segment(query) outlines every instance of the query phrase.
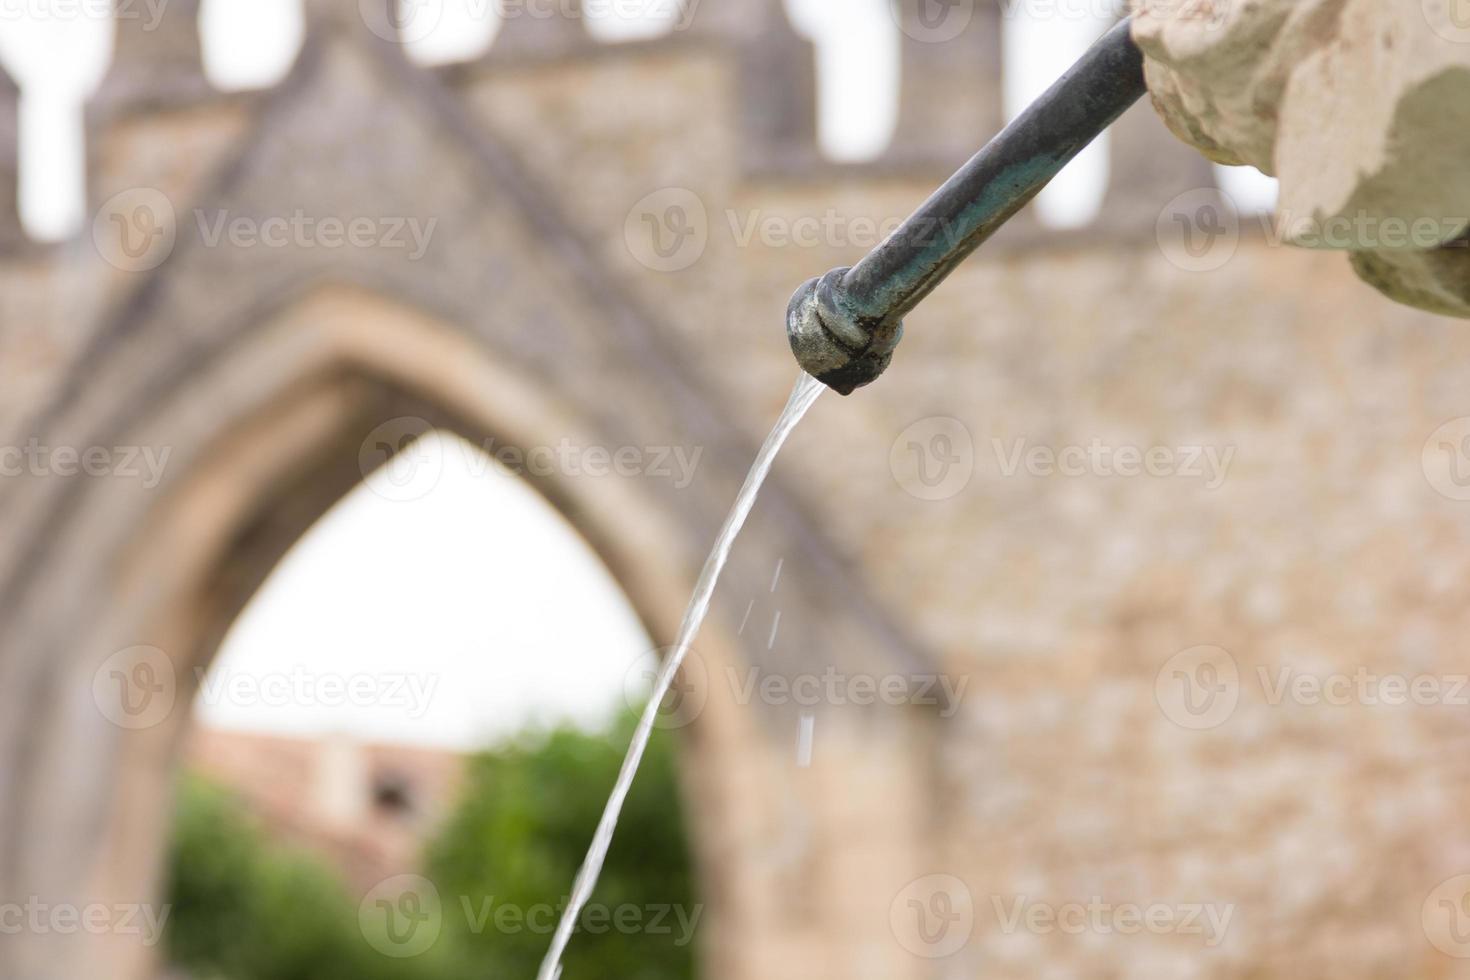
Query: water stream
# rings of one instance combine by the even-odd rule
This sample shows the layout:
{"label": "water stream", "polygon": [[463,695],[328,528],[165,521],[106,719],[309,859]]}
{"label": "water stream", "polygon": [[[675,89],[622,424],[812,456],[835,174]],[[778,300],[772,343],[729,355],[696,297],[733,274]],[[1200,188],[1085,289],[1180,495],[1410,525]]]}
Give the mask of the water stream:
{"label": "water stream", "polygon": [[571,895],[536,980],[556,980],[560,976],[562,956],[581,913],[595,888],[623,806],[644,754],[661,704],[669,690],[674,678],[706,616],[712,596],[731,549],[784,442],[825,387],[804,372],[799,377],[783,411],[762,446],[706,560],[680,626],[675,646],[664,662],[640,720],[582,866],[575,879]]}

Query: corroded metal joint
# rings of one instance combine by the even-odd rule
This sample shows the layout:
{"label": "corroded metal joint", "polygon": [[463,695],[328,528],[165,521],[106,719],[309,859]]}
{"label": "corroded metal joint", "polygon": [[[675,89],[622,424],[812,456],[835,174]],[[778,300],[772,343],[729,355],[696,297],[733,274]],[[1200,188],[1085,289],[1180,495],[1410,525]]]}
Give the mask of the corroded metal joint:
{"label": "corroded metal joint", "polygon": [[877,379],[888,366],[902,332],[902,320],[873,322],[855,314],[844,301],[844,279],[849,270],[842,267],[804,283],[791,298],[787,314],[787,329],[790,346],[803,370],[831,388],[845,395]]}
{"label": "corroded metal joint", "polygon": [[1088,144],[1146,92],[1142,54],[1130,38],[1130,21],[1126,18],[1112,28],[1049,89],[993,139],[898,228],[852,268],[836,270],[799,288],[788,307],[787,330],[791,347],[804,371],[844,395],[875,380],[887,368],[902,331],[902,320],[959,265],[1027,203]]}

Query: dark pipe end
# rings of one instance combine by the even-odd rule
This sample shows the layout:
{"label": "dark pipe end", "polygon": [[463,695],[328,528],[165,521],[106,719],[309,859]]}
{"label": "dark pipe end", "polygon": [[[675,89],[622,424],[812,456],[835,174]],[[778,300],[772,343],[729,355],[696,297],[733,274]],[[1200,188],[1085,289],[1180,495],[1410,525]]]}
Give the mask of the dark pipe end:
{"label": "dark pipe end", "polygon": [[791,298],[787,313],[787,330],[790,346],[803,370],[840,394],[847,395],[877,379],[891,362],[893,351],[902,333],[901,320],[886,324],[877,329],[861,324],[846,312],[842,302],[842,281],[848,270],[843,268],[804,283]]}

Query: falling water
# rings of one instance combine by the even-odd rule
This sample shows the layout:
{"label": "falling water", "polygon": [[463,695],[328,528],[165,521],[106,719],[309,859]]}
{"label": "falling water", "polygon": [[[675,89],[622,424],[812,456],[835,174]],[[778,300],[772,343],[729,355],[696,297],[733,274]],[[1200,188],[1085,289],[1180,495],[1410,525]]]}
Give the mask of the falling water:
{"label": "falling water", "polygon": [[679,629],[676,644],[663,665],[642,715],[582,866],[574,882],[573,891],[536,980],[558,980],[561,959],[579,915],[594,891],[625,799],[643,757],[660,706],[707,613],[711,598],[732,546],[745,521],[776,456],[788,436],[824,388],[821,383],[802,372],[783,411],[762,446],[706,560]]}

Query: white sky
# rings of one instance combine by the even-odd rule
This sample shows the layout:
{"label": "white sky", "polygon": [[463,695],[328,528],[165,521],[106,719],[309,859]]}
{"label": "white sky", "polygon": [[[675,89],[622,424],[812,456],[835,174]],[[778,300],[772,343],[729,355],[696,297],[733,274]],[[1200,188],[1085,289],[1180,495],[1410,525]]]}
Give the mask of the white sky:
{"label": "white sky", "polygon": [[[394,501],[360,486],[298,544],[248,607],[227,639],[199,708],[208,724],[311,735],[339,731],[363,737],[469,748],[539,718],[597,721],[622,702],[624,676],[632,662],[652,646],[608,574],[573,531],[530,489],[472,456],[474,448],[445,436],[428,443],[445,463],[434,491],[414,502]],[[21,208],[28,232],[42,240],[66,238],[85,225],[82,106],[102,78],[113,40],[107,0],[0,0],[0,61],[22,87]],[[836,159],[864,159],[883,150],[896,122],[900,37],[883,0],[787,0],[794,24],[818,44],[822,146]],[[287,72],[302,38],[301,0],[204,0],[201,32],[210,78],[223,89],[267,86]],[[1106,27],[1105,0],[1038,0],[1051,16],[1030,16],[1025,1],[1005,4],[1006,107],[1012,115],[1044,88]],[[1106,149],[1099,143],[1064,172],[1036,202],[1043,220],[1055,226],[1085,224],[1099,208],[1107,179]],[[422,62],[444,62],[472,57],[494,38],[496,22],[470,13],[486,9],[486,0],[437,0],[438,27],[409,50]],[[378,677],[372,705],[324,707],[321,680]],[[1254,171],[1235,169],[1221,179],[1242,207],[1271,207],[1275,185]],[[591,26],[604,39],[650,33],[661,25],[601,20]],[[151,11],[160,0],[129,0],[130,10]]]}
{"label": "white sky", "polygon": [[[0,0],[0,61],[22,87],[22,216],[31,235],[44,240],[65,238],[84,226],[82,104],[102,78],[113,42],[109,0]],[[896,120],[900,38],[884,0],[786,0],[794,24],[817,44],[821,95],[820,137],[827,152],[838,159],[865,159],[883,150]],[[210,77],[223,89],[269,86],[289,69],[302,37],[301,0],[204,0],[200,29]],[[1009,0],[1004,6],[1006,108],[1012,114],[1042,90],[1105,28],[1114,0]],[[434,29],[409,47],[411,55],[428,64],[471,58],[493,41],[499,22],[483,15],[492,0],[413,0],[422,10],[427,3]],[[1061,227],[1086,223],[1100,205],[1107,178],[1105,141],[1099,141],[1051,185],[1036,202],[1043,221]],[[1274,202],[1274,182],[1247,168],[1222,169],[1222,181],[1243,209],[1269,208]],[[606,39],[658,32],[663,23],[590,16],[593,33]],[[168,0],[119,0],[143,17]],[[589,16],[626,5],[588,1]],[[650,6],[668,11],[668,0]]]}
{"label": "white sky", "polygon": [[[624,676],[653,645],[613,579],[584,542],[538,494],[467,442],[446,434],[433,434],[407,452],[426,459],[409,495],[397,491],[386,467],[342,500],[286,557],[238,620],[225,642],[198,705],[208,723],[227,727],[309,734],[343,731],[375,739],[467,747],[510,733],[529,721],[567,718],[595,723],[624,702]],[[372,674],[369,696],[345,696],[322,687],[319,679],[352,681]]]}

